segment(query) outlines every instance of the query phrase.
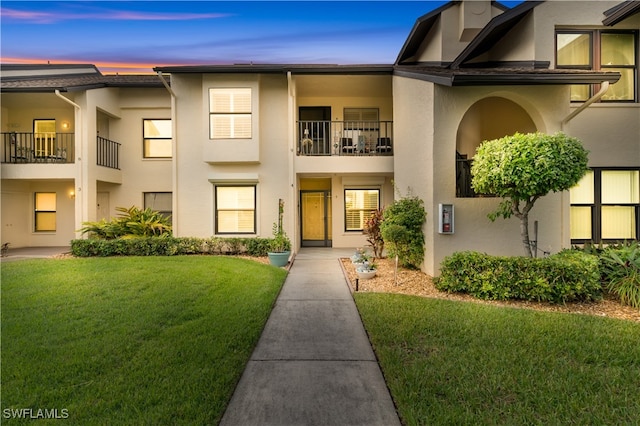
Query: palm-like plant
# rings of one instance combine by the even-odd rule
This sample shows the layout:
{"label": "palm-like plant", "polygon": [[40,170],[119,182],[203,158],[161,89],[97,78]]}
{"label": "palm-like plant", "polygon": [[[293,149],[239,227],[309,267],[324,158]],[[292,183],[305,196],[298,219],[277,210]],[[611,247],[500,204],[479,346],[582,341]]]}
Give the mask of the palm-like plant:
{"label": "palm-like plant", "polygon": [[90,234],[92,238],[105,239],[128,238],[144,236],[170,236],[172,232],[171,224],[169,218],[158,212],[148,208],[143,210],[135,206],[127,208],[123,207],[115,207],[119,213],[118,217],[109,221],[103,220],[95,222],[84,222],[80,231],[84,234]]}

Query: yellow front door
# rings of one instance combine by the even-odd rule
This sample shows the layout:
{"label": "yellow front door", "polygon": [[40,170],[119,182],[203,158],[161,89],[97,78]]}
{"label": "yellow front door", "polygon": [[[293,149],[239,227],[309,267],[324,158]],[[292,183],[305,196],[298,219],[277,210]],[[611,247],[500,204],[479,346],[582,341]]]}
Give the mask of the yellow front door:
{"label": "yellow front door", "polygon": [[302,236],[302,246],[322,246],[327,247],[331,246],[331,199],[329,191],[301,191],[301,198]]}

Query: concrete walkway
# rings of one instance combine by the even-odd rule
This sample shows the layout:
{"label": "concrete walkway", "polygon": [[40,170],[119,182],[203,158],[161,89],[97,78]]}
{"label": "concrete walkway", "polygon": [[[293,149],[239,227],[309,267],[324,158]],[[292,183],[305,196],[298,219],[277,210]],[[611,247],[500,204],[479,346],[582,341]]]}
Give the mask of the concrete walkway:
{"label": "concrete walkway", "polygon": [[338,258],[352,256],[354,249],[303,248],[297,255],[256,348],[244,372],[221,422],[223,426],[238,425],[276,425],[280,426],[291,425],[382,425],[386,426],[401,425],[398,416],[343,274]]}

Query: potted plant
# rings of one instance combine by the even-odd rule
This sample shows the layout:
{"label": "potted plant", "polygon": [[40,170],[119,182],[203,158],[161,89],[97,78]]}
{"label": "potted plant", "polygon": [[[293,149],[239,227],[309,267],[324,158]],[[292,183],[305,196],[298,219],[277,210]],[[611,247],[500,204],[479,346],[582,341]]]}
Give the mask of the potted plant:
{"label": "potted plant", "polygon": [[364,262],[356,267],[356,273],[360,279],[368,279],[372,278],[376,275],[377,271],[376,264],[368,261],[364,261]]}
{"label": "potted plant", "polygon": [[291,247],[291,242],[283,229],[282,225],[284,208],[284,202],[281,198],[279,201],[279,215],[278,222],[273,224],[273,237],[270,241],[268,255],[269,260],[272,265],[280,267],[284,266],[288,263]]}
{"label": "potted plant", "polygon": [[356,272],[359,278],[363,279],[367,279],[372,278],[376,275],[377,270],[376,266],[371,257],[367,254],[365,250],[361,248],[356,250],[354,255],[351,259],[354,264],[356,268]]}

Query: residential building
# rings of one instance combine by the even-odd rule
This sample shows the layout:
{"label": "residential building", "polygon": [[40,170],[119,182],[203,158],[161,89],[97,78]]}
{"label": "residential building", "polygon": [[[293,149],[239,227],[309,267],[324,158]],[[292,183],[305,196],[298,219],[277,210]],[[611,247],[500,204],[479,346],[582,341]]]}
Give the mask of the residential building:
{"label": "residential building", "polygon": [[[359,247],[367,244],[361,229],[371,211],[409,193],[423,199],[427,211],[424,271],[436,275],[441,259],[458,250],[474,250],[507,255],[523,253],[517,219],[489,221],[486,216],[499,205],[499,199],[474,193],[470,185],[469,163],[481,141],[519,132],[565,132],[581,139],[588,150],[590,171],[574,190],[542,197],[531,212],[531,222],[538,221],[537,245],[540,251],[553,253],[577,243],[638,239],[640,223],[640,108],[638,84],[640,2],[600,2],[526,1],[513,9],[488,1],[452,1],[418,18],[393,65],[254,64],[156,67],[157,76],[104,76],[91,66],[2,66],[2,241],[16,245],[62,245],[78,235],[82,222],[112,217],[116,206],[150,206],[171,214],[176,236],[269,236],[278,214],[279,199],[285,202],[284,226],[296,249],[303,246]],[[105,145],[118,148],[117,168],[112,162],[113,153]]]}

